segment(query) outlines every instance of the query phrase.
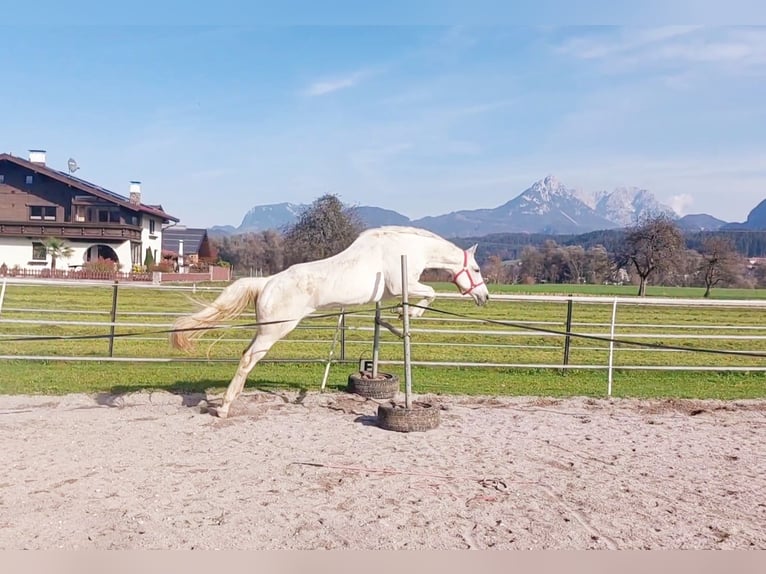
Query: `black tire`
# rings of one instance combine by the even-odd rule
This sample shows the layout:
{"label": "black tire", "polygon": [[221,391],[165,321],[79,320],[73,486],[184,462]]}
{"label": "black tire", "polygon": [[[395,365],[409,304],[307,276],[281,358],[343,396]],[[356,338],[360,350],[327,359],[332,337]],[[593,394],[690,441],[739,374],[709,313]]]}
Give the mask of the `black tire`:
{"label": "black tire", "polygon": [[376,378],[372,378],[362,372],[349,374],[348,381],[348,392],[357,394],[366,398],[381,399],[389,399],[394,398],[399,390],[399,377],[393,374],[385,373],[378,373]]}
{"label": "black tire", "polygon": [[400,432],[411,432],[415,431],[420,432],[430,430],[438,427],[440,420],[440,410],[432,405],[428,404],[415,404],[409,409],[403,406],[391,404],[389,405],[379,405],[377,415],[377,420],[378,426],[386,430],[390,430]]}

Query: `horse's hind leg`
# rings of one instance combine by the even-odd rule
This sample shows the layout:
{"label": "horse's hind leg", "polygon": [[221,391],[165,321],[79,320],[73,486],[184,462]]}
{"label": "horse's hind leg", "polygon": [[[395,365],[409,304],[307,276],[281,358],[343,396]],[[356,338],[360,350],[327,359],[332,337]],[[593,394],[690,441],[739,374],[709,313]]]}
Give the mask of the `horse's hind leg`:
{"label": "horse's hind leg", "polygon": [[249,374],[255,366],[267,353],[275,343],[290,332],[298,323],[297,322],[281,324],[279,329],[265,329],[258,333],[249,346],[244,352],[240,360],[236,373],[229,384],[225,393],[222,405],[216,411],[219,418],[226,418],[232,403],[239,395],[243,389]]}

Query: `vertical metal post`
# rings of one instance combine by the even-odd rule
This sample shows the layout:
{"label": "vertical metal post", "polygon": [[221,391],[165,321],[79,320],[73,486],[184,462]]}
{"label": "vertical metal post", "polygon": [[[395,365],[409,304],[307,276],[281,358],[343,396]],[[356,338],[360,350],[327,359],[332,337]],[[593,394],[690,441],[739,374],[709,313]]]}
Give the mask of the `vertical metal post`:
{"label": "vertical metal post", "polygon": [[405,379],[405,405],[408,410],[412,407],[411,389],[411,368],[410,345],[409,305],[408,304],[408,290],[407,279],[408,275],[407,266],[407,256],[403,254],[401,258],[402,284],[403,329],[404,353]]}
{"label": "vertical metal post", "polygon": [[372,378],[375,379],[378,375],[378,366],[380,346],[380,332],[381,302],[376,302],[374,326],[373,355]]}
{"label": "vertical metal post", "polygon": [[340,360],[343,361],[345,360],[346,350],[346,319],[345,312],[343,308],[341,308],[341,339]]}
{"label": "vertical metal post", "polygon": [[0,313],[2,312],[2,308],[5,295],[6,291],[7,281],[8,280],[4,279],[2,285],[2,289],[0,289]]}
{"label": "vertical metal post", "polygon": [[[570,349],[571,339],[572,311],[573,307],[573,301],[570,297],[567,302],[567,312],[565,332],[566,332],[564,346],[564,350],[563,365],[566,366],[569,364]],[[562,369],[562,374],[566,372],[566,369]]]}
{"label": "vertical metal post", "polygon": [[108,355],[112,358],[113,355],[114,337],[115,331],[116,315],[117,305],[118,285],[118,281],[114,280],[112,303],[110,318],[111,324],[110,328],[109,349]]}
{"label": "vertical metal post", "polygon": [[613,368],[614,342],[617,305],[617,299],[615,299],[613,304],[610,333],[609,355],[608,370],[608,396],[612,396]]}
{"label": "vertical metal post", "polygon": [[331,347],[325,369],[321,385],[321,390],[323,393],[328,379],[330,367],[332,362],[333,357],[335,348],[339,338],[339,333],[341,332],[343,317],[342,311],[339,316]]}

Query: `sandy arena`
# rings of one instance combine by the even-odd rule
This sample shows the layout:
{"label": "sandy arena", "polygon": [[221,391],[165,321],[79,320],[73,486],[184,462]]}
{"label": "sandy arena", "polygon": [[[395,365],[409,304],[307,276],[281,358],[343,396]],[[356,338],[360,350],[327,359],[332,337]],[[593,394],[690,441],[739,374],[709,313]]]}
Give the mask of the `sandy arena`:
{"label": "sandy arena", "polygon": [[246,393],[235,403],[226,421],[200,411],[200,397],[159,392],[116,396],[0,396],[0,424],[4,463],[0,469],[0,549],[21,549],[683,549],[766,548],[766,401],[665,401],[459,397],[417,397],[441,406],[440,427],[423,433],[397,433],[376,427],[377,402],[345,393]]}

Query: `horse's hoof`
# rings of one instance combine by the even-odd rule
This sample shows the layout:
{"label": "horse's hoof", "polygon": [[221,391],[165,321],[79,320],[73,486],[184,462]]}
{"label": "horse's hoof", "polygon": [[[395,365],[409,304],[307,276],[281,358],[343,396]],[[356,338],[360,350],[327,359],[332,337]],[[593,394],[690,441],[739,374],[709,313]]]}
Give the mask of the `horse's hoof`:
{"label": "horse's hoof", "polygon": [[220,408],[212,408],[209,410],[219,418],[224,419],[228,418],[228,409],[224,409],[219,407]]}

